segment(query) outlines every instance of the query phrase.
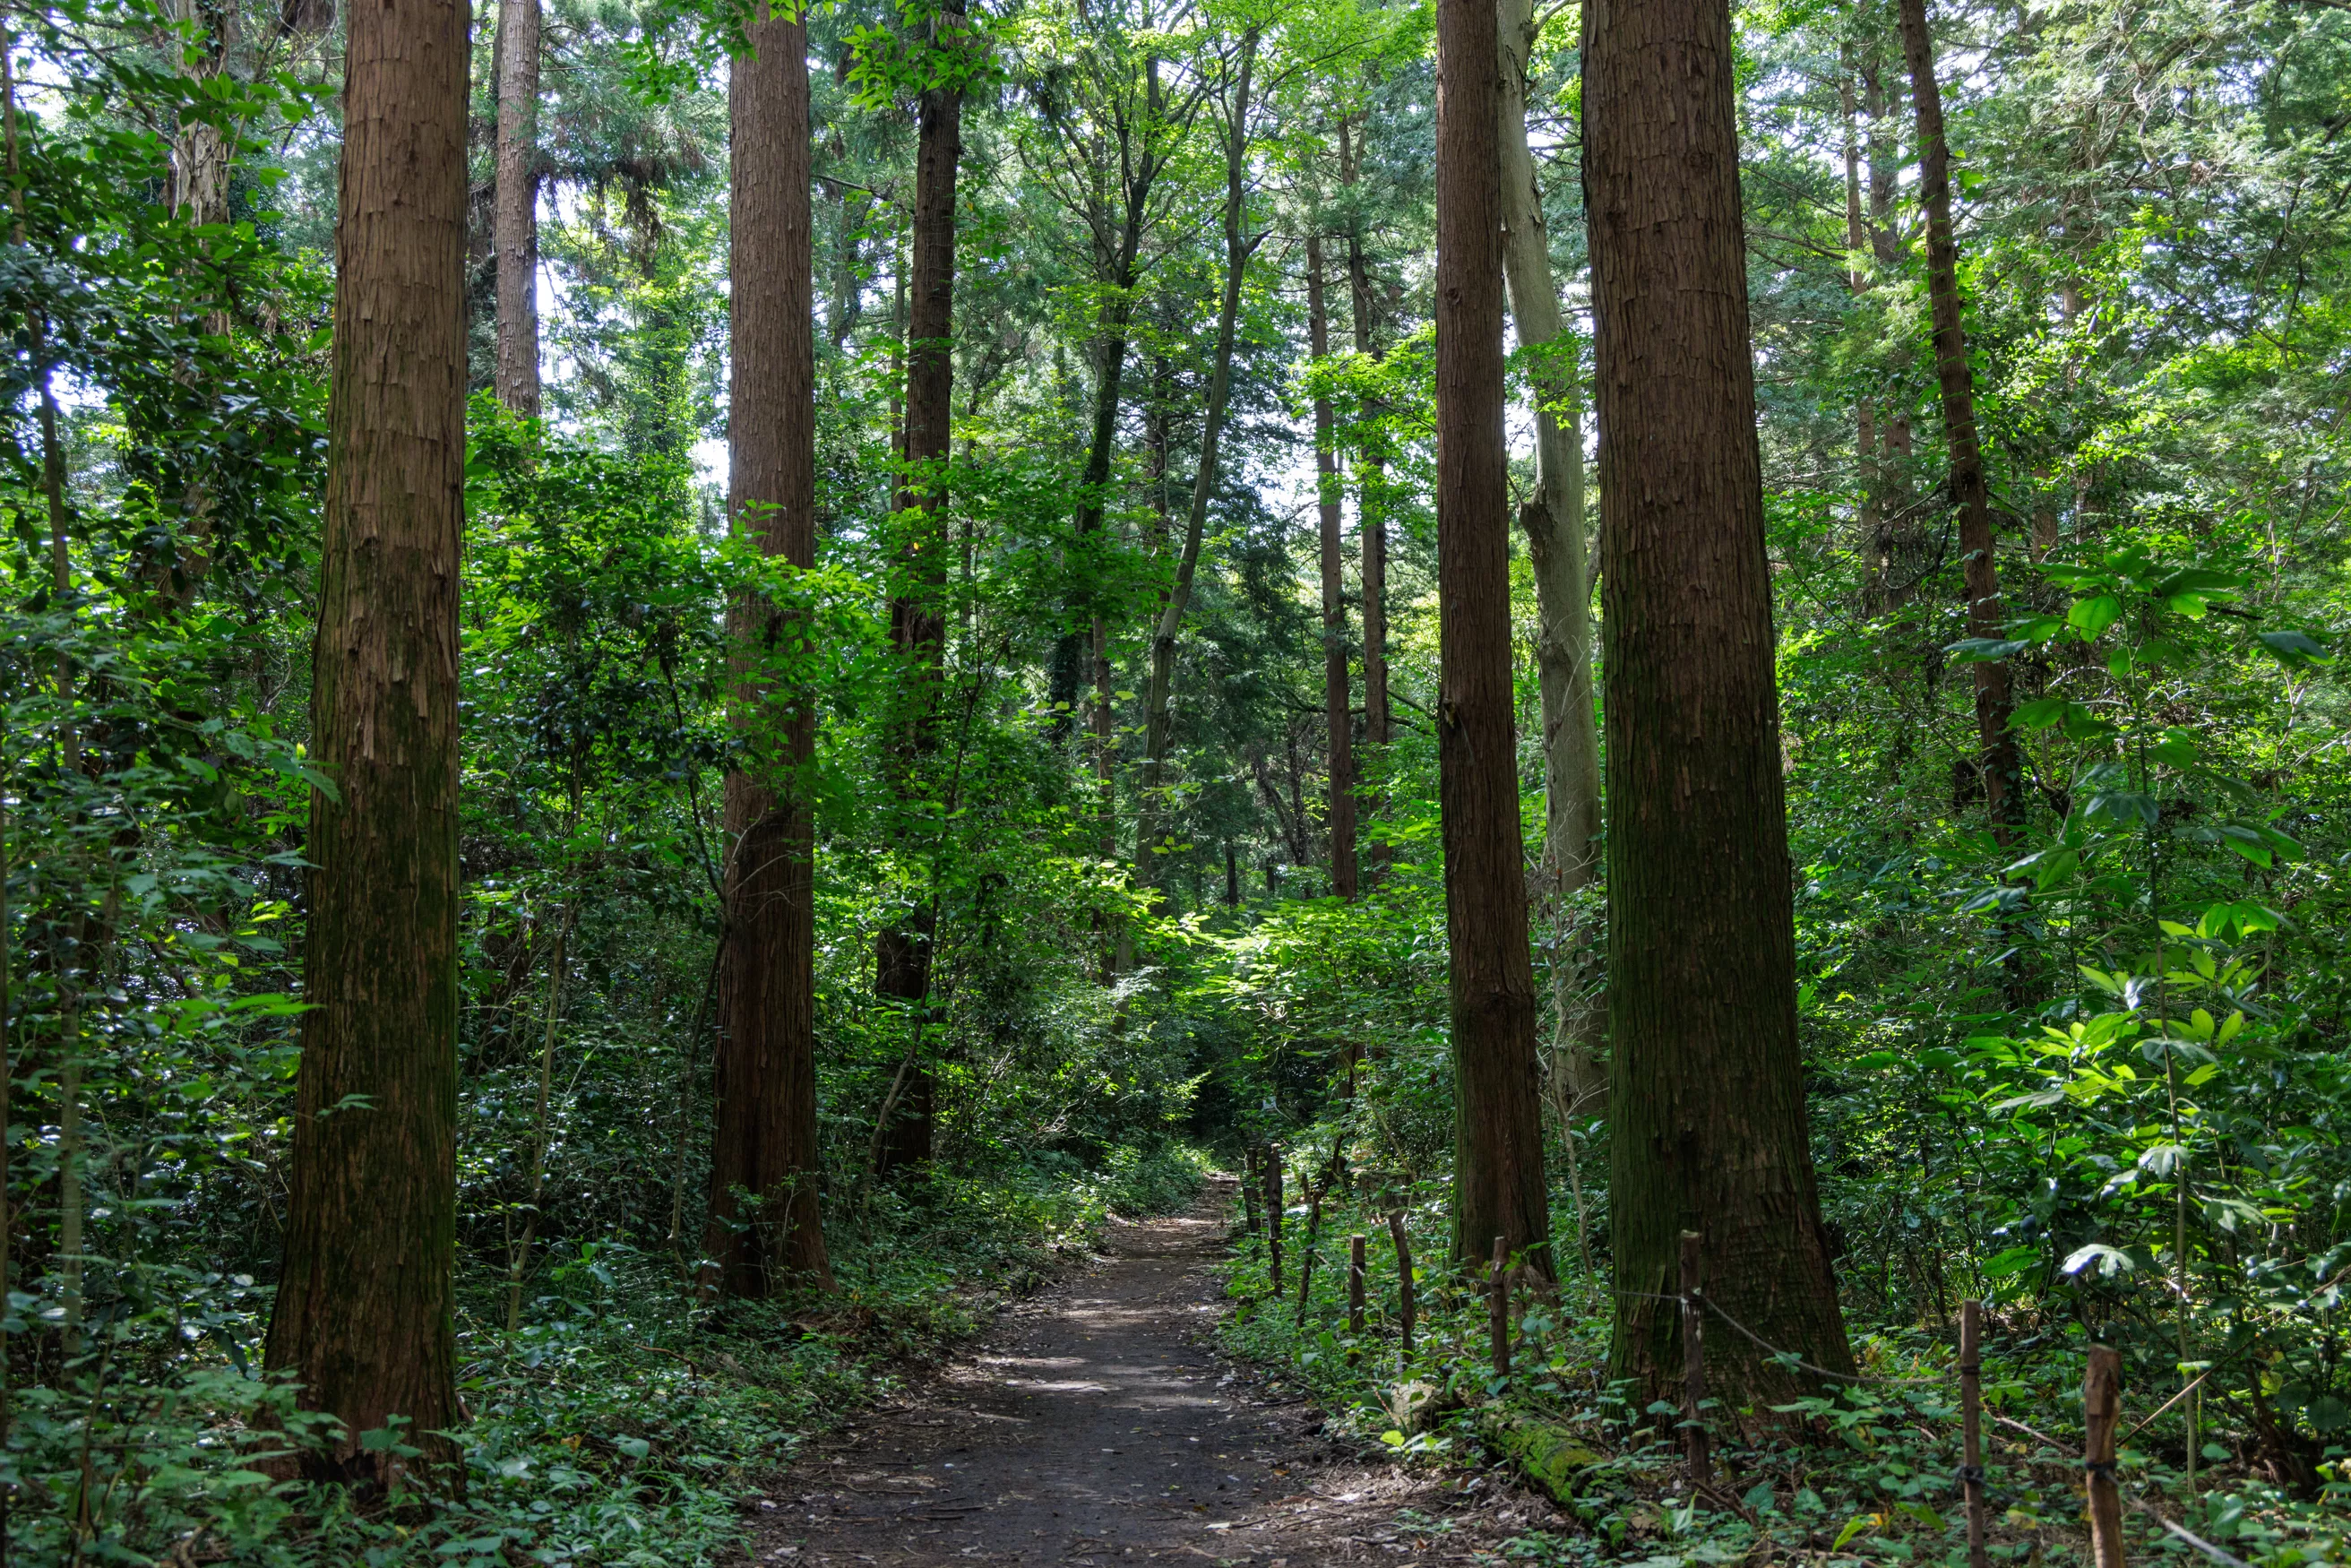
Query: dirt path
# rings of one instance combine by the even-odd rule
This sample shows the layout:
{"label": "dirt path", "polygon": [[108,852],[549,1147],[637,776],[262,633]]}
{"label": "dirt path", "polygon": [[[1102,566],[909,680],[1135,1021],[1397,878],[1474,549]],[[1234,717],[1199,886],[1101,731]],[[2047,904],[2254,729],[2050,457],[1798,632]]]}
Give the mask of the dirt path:
{"label": "dirt path", "polygon": [[1214,1183],[1192,1216],[1114,1228],[1105,1257],[1089,1272],[1006,1311],[980,1346],[894,1406],[875,1410],[815,1449],[771,1489],[758,1521],[751,1561],[834,1567],[991,1563],[1107,1565],[1160,1559],[1291,1568],[1342,1563],[1425,1565],[1476,1562],[1551,1514],[1548,1506],[1478,1480],[1458,1490],[1432,1474],[1353,1455],[1317,1437],[1322,1418],[1302,1403],[1268,1395],[1217,1354],[1210,1338],[1223,1298],[1205,1269],[1219,1247],[1233,1185]]}

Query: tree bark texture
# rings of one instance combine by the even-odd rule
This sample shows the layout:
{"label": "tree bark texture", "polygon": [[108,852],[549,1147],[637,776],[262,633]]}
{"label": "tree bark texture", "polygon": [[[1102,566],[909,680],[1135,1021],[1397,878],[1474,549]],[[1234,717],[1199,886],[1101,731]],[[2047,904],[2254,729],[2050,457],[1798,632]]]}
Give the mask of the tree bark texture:
{"label": "tree bark texture", "polygon": [[[1328,397],[1317,397],[1314,411],[1319,513],[1320,579],[1325,674],[1325,708],[1329,779],[1328,829],[1332,890],[1350,902],[1357,895],[1356,803],[1342,532],[1342,489],[1335,446],[1333,410]],[[1306,241],[1311,351],[1318,361],[1330,354],[1323,251],[1319,235]]]}
{"label": "tree bark texture", "polygon": [[463,313],[468,10],[453,0],[401,0],[350,12],[346,62],[329,435],[312,696],[312,755],[333,789],[312,793],[304,1015],[284,1269],[265,1350],[265,1365],[299,1379],[303,1406],[339,1416],[344,1429],[320,1462],[336,1474],[389,1484],[407,1463],[391,1451],[361,1449],[360,1437],[402,1417],[427,1468],[453,1479],[454,1445],[435,1435],[456,1424],[451,1283],[455,1254],[458,879],[458,574],[464,517],[465,357]]}
{"label": "tree bark texture", "polygon": [[[813,761],[813,717],[805,691],[777,693],[751,671],[760,653],[808,636],[768,602],[746,597],[730,608],[730,635],[736,646],[731,719],[766,766],[727,775],[723,810],[728,845],[718,988],[706,1287],[727,1296],[768,1298],[793,1288],[832,1286],[821,1222],[813,1022],[813,818],[807,788]],[[805,23],[772,17],[747,26],[748,50],[730,62],[731,145],[730,511],[733,528],[756,538],[762,552],[804,569],[815,564],[815,430],[809,99]]]}
{"label": "tree bark texture", "polygon": [[[1925,0],[1897,0],[1919,141],[1919,198],[1926,220],[1930,305],[1949,472],[1949,496],[1959,516],[1969,637],[1993,640],[2001,635],[2003,618],[1996,563],[1996,536],[1979,434],[1957,272],[1957,253],[1951,214],[1949,152]],[[1983,660],[1972,664],[1982,784],[1993,834],[2002,847],[2011,844],[2024,818],[2022,753],[2010,727],[2011,706],[2011,672],[2006,660]]]}
{"label": "tree bark texture", "polygon": [[541,17],[539,0],[499,0],[498,16],[494,230],[496,287],[495,383],[497,399],[518,417],[538,417],[541,405],[538,328],[536,292],[538,250],[536,207],[539,180],[538,140]]}
{"label": "tree bark texture", "polygon": [[[1618,1283],[1625,1292],[1674,1293],[1680,1230],[1700,1232],[1709,1296],[1766,1340],[1834,1370],[1851,1366],[1807,1141],[1795,1000],[1792,915],[1738,168],[1729,0],[1593,0],[1584,22],[1585,185],[1593,269],[1606,679],[1613,1223]],[[1636,1407],[1677,1396],[1683,1367],[1673,1303],[1629,1294],[1619,1298],[1611,1375],[1633,1380]],[[1740,1335],[1718,1340],[1712,1387],[1729,1407],[1787,1397],[1802,1384]]]}
{"label": "tree bark texture", "polygon": [[1170,587],[1152,634],[1145,698],[1144,752],[1136,852],[1137,882],[1144,887],[1161,891],[1156,848],[1166,832],[1166,759],[1172,738],[1172,689],[1176,639],[1188,604],[1204,538],[1207,510],[1217,479],[1218,453],[1230,388],[1232,359],[1246,267],[1259,241],[1245,235],[1248,126],[1259,30],[1251,26],[1241,37],[1234,97],[1227,107],[1226,192],[1223,213],[1226,266],[1198,458],[1184,538]]}
{"label": "tree bark texture", "polygon": [[1566,929],[1568,901],[1597,877],[1601,819],[1599,748],[1593,690],[1580,380],[1572,341],[1566,340],[1552,277],[1540,187],[1526,133],[1526,89],[1536,30],[1531,0],[1499,0],[1500,74],[1498,131],[1501,154],[1505,270],[1519,342],[1524,350],[1550,350],[1532,373],[1540,492],[1520,508],[1538,596],[1537,657],[1545,767],[1546,830],[1536,902],[1561,934],[1552,966],[1553,1040],[1550,1088],[1563,1118],[1605,1091],[1596,1057],[1603,1017],[1583,995],[1580,976],[1587,941]]}
{"label": "tree bark texture", "polygon": [[[947,554],[946,472],[950,454],[953,405],[953,309],[956,237],[955,206],[961,148],[962,86],[927,87],[920,99],[910,284],[904,476],[895,504],[899,520],[898,581],[892,603],[892,638],[904,661],[895,785],[908,803],[920,786],[920,762],[933,750],[936,702],[945,650]],[[880,1146],[883,1171],[929,1161],[934,1145],[935,1083],[920,1043],[930,989],[934,921],[924,905],[885,926],[877,939],[877,995],[904,1004],[916,1041]],[[952,51],[963,47],[961,6],[951,2],[934,17],[932,48]]]}
{"label": "tree bark texture", "polygon": [[1528,924],[1515,741],[1504,372],[1498,29],[1490,0],[1439,0],[1437,17],[1437,443],[1441,664],[1437,721],[1456,1096],[1452,1255],[1458,1267],[1475,1268],[1497,1236],[1548,1280],[1556,1276],[1551,1255],[1541,1124],[1541,1086]]}

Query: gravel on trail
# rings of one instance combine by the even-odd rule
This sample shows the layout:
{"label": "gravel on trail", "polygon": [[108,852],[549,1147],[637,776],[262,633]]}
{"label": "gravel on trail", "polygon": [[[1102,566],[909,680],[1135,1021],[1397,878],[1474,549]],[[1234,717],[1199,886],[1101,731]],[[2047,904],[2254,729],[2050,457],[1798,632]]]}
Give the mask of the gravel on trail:
{"label": "gravel on trail", "polygon": [[1062,1564],[1095,1568],[1157,1561],[1297,1568],[1345,1563],[1411,1568],[1497,1561],[1503,1542],[1559,1521],[1550,1504],[1488,1475],[1468,1483],[1321,1438],[1322,1417],[1302,1402],[1270,1393],[1217,1352],[1212,1336],[1226,1301],[1208,1268],[1223,1243],[1234,1184],[1213,1180],[1189,1216],[1113,1226],[1103,1253],[1088,1270],[1004,1311],[976,1347],[913,1388],[897,1403],[862,1413],[771,1481],[756,1514],[749,1562],[804,1568],[907,1568],[933,1564]]}

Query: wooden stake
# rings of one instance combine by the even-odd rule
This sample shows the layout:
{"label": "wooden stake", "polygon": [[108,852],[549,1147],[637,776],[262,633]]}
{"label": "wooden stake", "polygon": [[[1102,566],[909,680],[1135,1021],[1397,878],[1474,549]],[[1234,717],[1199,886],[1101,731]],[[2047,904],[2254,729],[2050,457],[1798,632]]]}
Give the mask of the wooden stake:
{"label": "wooden stake", "polygon": [[1679,1238],[1679,1274],[1682,1301],[1681,1318],[1685,1366],[1685,1448],[1690,1477],[1694,1484],[1711,1483],[1712,1475],[1708,1440],[1701,1412],[1705,1396],[1702,1346],[1702,1309],[1700,1298],[1700,1235],[1694,1231],[1682,1231]]}
{"label": "wooden stake", "polygon": [[1306,1318],[1311,1276],[1317,1262],[1322,1205],[1329,1185],[1327,1177],[1324,1181],[1310,1186],[1308,1223],[1300,1270],[1300,1282],[1294,1325],[1301,1329]]}
{"label": "wooden stake", "polygon": [[[1366,1257],[1366,1238],[1358,1232],[1350,1237],[1348,1292],[1349,1305],[1349,1333],[1353,1340],[1360,1341],[1364,1329]],[[1350,1361],[1354,1360],[1358,1354],[1356,1346],[1351,1343],[1348,1354]]]}
{"label": "wooden stake", "polygon": [[1962,1414],[1963,1462],[1960,1473],[1967,1516],[1968,1557],[1970,1568],[1987,1568],[1986,1538],[1988,1527],[1987,1484],[1982,1461],[1980,1433],[1980,1302],[1968,1299],[1960,1303],[1959,1364]]}
{"label": "wooden stake", "polygon": [[2116,1478],[2116,1431],[2120,1412],[2120,1361],[2118,1351],[2095,1344],[2090,1348],[2084,1385],[2085,1439],[2084,1460],[2091,1531],[2092,1559],[2095,1568],[2124,1568],[2125,1560],[2121,1529],[2121,1498]]}
{"label": "wooden stake", "polygon": [[1510,1375],[1510,1312],[1508,1270],[1508,1246],[1506,1238],[1498,1235],[1493,1241],[1489,1284],[1492,1366],[1497,1378],[1507,1378]]}
{"label": "wooden stake", "polygon": [[1399,1279],[1399,1318],[1401,1351],[1408,1358],[1412,1353],[1416,1308],[1413,1260],[1403,1213],[1393,1209],[1387,1216],[1387,1225],[1395,1254]]}
{"label": "wooden stake", "polygon": [[1257,1195],[1257,1183],[1259,1179],[1258,1150],[1253,1145],[1245,1149],[1245,1167],[1241,1184],[1246,1234],[1253,1239],[1259,1234]]}
{"label": "wooden stake", "polygon": [[1281,1228],[1283,1202],[1283,1175],[1279,1147],[1269,1141],[1264,1151],[1270,1282],[1273,1296],[1278,1302],[1283,1292]]}

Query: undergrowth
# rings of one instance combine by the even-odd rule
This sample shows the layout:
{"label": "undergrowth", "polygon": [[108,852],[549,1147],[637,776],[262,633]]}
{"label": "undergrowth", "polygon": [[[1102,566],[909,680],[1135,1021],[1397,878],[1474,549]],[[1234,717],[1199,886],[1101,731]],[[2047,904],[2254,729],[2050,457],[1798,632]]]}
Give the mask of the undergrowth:
{"label": "undergrowth", "polygon": [[[1632,1410],[1605,1375],[1609,1322],[1603,1282],[1570,1279],[1556,1301],[1516,1303],[1510,1379],[1493,1375],[1487,1300],[1445,1267],[1445,1211],[1435,1196],[1407,1209],[1419,1305],[1413,1353],[1399,1348],[1397,1266],[1383,1214],[1334,1201],[1326,1209],[1301,1312],[1306,1204],[1287,1212],[1282,1295],[1272,1297],[1264,1239],[1237,1228],[1224,1275],[1235,1309],[1223,1329],[1226,1347],[1293,1385],[1330,1414],[1332,1433],[1386,1448],[1399,1462],[1471,1466],[1500,1458],[1492,1435],[1509,1422],[1547,1427],[1567,1490],[1562,1525],[1518,1537],[1509,1555],[1534,1563],[1762,1562],[1782,1554],[1894,1563],[1966,1563],[1954,1329],[1931,1323],[1855,1330],[1854,1351],[1866,1382],[1782,1410],[1801,1420],[1803,1440],[1741,1438],[1739,1428],[1771,1429],[1708,1404],[1717,1475],[1712,1487],[1692,1488],[1677,1448],[1673,1407]],[[2120,1469],[2131,1558],[2207,1563],[2207,1555],[2162,1527],[2158,1513],[2251,1568],[2292,1568],[2346,1561],[2351,1548],[2351,1459],[2341,1446],[2326,1449],[2315,1486],[2281,1484],[2255,1432],[2209,1411],[2190,1478],[2183,1429],[2175,1412],[2148,1420],[2171,1390],[2126,1386]],[[2081,1391],[2087,1336],[2078,1321],[2018,1308],[1988,1319],[1983,1391],[1992,1563],[2075,1561],[2086,1548],[2081,1465]],[[1365,1322],[1360,1336],[1347,1329],[1347,1237],[1367,1236]]]}
{"label": "undergrowth", "polygon": [[[290,1387],[257,1375],[267,1293],[248,1281],[195,1281],[175,1327],[166,1313],[94,1325],[86,1355],[61,1385],[17,1390],[0,1477],[12,1500],[9,1537],[16,1563],[233,1563],[265,1568],[438,1564],[452,1568],[692,1568],[715,1562],[738,1539],[766,1477],[788,1466],[808,1439],[895,1388],[910,1365],[935,1357],[981,1328],[1000,1301],[1044,1283],[1061,1254],[1082,1251],[1108,1216],[1163,1212],[1190,1200],[1205,1160],[1172,1144],[1153,1152],[1116,1151],[1092,1171],[1050,1160],[991,1182],[946,1173],[883,1189],[831,1226],[838,1293],[715,1311],[696,1303],[672,1255],[617,1240],[581,1243],[550,1260],[517,1333],[502,1332],[503,1281],[483,1273],[466,1280],[456,1322],[466,1424],[455,1432],[465,1469],[462,1498],[406,1497],[389,1507],[355,1504],[344,1489],[274,1479],[269,1460],[320,1440],[319,1420],[296,1410]],[[394,1429],[364,1436],[369,1447],[412,1446],[413,1434]]]}

